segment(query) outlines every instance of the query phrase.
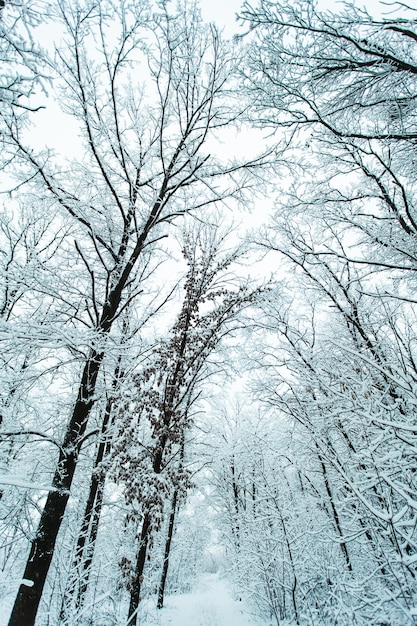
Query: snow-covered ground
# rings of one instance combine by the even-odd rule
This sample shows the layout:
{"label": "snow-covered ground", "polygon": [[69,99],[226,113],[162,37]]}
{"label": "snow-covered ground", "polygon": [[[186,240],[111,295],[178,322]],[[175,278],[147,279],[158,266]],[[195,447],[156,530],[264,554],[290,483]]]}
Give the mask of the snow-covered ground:
{"label": "snow-covered ground", "polygon": [[[205,574],[198,579],[194,592],[184,594],[166,595],[164,608],[160,610],[156,609],[156,598],[145,601],[141,604],[138,619],[138,626],[273,626],[272,622],[253,618],[249,615],[243,602],[234,599],[229,583],[217,574]],[[0,601],[0,626],[6,626],[11,607],[12,601],[10,597],[8,602]],[[98,621],[96,626],[100,626]]]}
{"label": "snow-covered ground", "polygon": [[201,577],[196,585],[196,590],[192,593],[173,595],[167,596],[163,610],[158,610],[148,603],[142,607],[139,622],[140,626],[268,626],[272,623],[253,619],[245,612],[243,603],[233,599],[231,591],[227,581],[214,574],[207,574]]}

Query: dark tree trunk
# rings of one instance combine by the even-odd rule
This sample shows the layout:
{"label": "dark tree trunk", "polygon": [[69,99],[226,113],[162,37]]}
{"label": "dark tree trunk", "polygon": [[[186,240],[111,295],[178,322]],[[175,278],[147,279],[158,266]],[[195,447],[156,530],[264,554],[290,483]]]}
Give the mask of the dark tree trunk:
{"label": "dark tree trunk", "polygon": [[169,568],[169,558],[175,523],[175,519],[177,510],[178,494],[178,488],[174,492],[171,507],[171,511],[169,521],[168,532],[165,546],[163,568],[159,587],[158,591],[157,608],[160,609],[163,607],[165,587]]}
{"label": "dark tree trunk", "polygon": [[234,532],[235,536],[236,549],[239,550],[240,548],[240,530],[239,519],[240,515],[239,496],[239,488],[236,477],[235,460],[232,456],[231,463],[232,484],[233,496],[234,513],[235,517],[233,527]]}
{"label": "dark tree trunk", "polygon": [[[168,532],[165,546],[163,566],[160,583],[158,591],[157,608],[160,609],[163,607],[165,588],[169,566],[169,560],[172,541],[178,504],[179,490],[177,486],[174,491],[173,497],[171,503],[171,509],[168,528]],[[180,459],[179,470],[182,470],[184,461],[185,445],[185,437],[183,432],[182,437],[180,453]]]}
{"label": "dark tree trunk", "polygon": [[133,584],[133,588],[130,595],[130,601],[127,626],[136,626],[137,622],[137,612],[140,601],[140,595],[143,579],[143,575],[151,529],[151,517],[148,512],[146,512],[143,520],[139,547],[136,564],[135,577]]}
{"label": "dark tree trunk", "polygon": [[53,555],[57,536],[62,522],[69,496],[78,458],[80,441],[85,431],[89,414],[94,402],[93,398],[98,374],[104,355],[93,351],[84,367],[77,399],[60,453],[58,465],[52,483],[54,490],[49,492],[36,535],[33,541],[23,577],[31,586],[26,583],[21,583],[9,622],[9,626],[34,626],[39,604]]}

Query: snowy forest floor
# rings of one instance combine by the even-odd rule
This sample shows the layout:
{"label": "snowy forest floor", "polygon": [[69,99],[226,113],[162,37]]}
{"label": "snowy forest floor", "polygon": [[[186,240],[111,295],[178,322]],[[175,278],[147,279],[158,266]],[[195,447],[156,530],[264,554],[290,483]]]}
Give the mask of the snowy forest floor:
{"label": "snowy forest floor", "polygon": [[140,626],[269,626],[270,622],[256,620],[246,613],[244,603],[234,599],[228,581],[216,574],[204,574],[196,583],[195,590],[191,593],[170,595],[166,597],[165,606],[162,610],[157,610],[154,604],[149,601],[142,606],[139,622]]}
{"label": "snowy forest floor", "polygon": [[[144,601],[141,605],[138,618],[138,626],[272,626],[271,622],[253,618],[249,614],[244,602],[234,599],[230,583],[218,574],[204,574],[195,581],[195,589],[188,593],[167,595],[164,602],[165,606],[160,611],[156,607],[156,597]],[[6,626],[10,608],[8,602],[6,610],[4,599],[0,606],[0,626]],[[98,622],[96,626],[101,626]]]}

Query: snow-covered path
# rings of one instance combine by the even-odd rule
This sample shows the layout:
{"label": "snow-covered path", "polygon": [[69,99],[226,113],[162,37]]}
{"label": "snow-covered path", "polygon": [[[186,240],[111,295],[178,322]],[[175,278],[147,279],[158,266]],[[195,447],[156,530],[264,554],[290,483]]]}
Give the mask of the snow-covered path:
{"label": "snow-covered path", "polygon": [[241,602],[234,600],[227,582],[214,574],[206,574],[199,580],[196,590],[192,593],[167,596],[164,609],[157,611],[148,606],[139,620],[140,626],[268,626],[268,622],[255,621],[245,612]]}
{"label": "snow-covered path", "polygon": [[[228,581],[215,574],[204,574],[196,583],[195,591],[185,594],[178,594],[166,596],[164,609],[156,610],[156,598],[146,600],[141,604],[137,622],[138,626],[272,626],[271,622],[253,618],[245,611],[244,603],[234,600]],[[6,626],[11,607],[11,598],[8,598],[7,607],[5,599],[0,604],[0,626]],[[125,614],[127,607],[124,605],[121,618],[120,625],[125,624]],[[99,616],[93,626],[99,626],[102,622]]]}

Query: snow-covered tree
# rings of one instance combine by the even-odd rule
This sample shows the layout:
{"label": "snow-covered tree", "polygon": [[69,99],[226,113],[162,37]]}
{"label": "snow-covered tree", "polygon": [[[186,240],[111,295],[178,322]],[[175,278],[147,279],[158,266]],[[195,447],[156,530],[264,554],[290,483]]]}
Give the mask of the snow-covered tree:
{"label": "snow-covered tree", "polygon": [[[338,13],[319,10],[315,2],[261,2],[255,8],[246,2],[241,16],[251,30],[250,70],[245,78],[255,123],[284,131],[288,142],[287,156],[295,173],[276,203],[276,212],[270,230],[258,239],[262,247],[277,252],[277,263],[290,262],[291,279],[286,303],[281,300],[270,308],[266,325],[278,337],[259,358],[266,370],[259,378],[259,396],[290,422],[308,471],[317,503],[327,514],[332,541],[338,544],[341,562],[328,578],[322,560],[316,560],[321,591],[312,604],[321,608],[317,618],[336,619],[360,623],[388,619],[396,623],[414,623],[415,587],[415,488],[413,462],[416,378],[414,273],[416,261],[415,171],[410,165],[415,160],[416,66],[416,22],[413,8],[403,5],[379,20],[347,2]],[[311,598],[312,590],[298,577],[299,598]],[[320,538],[320,523],[310,534]],[[359,597],[367,603],[359,608]],[[307,515],[305,525],[312,528]]]}

